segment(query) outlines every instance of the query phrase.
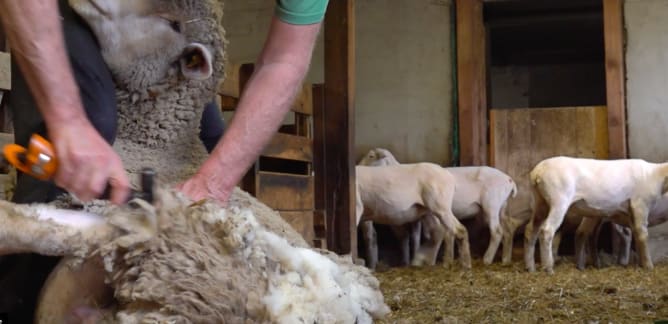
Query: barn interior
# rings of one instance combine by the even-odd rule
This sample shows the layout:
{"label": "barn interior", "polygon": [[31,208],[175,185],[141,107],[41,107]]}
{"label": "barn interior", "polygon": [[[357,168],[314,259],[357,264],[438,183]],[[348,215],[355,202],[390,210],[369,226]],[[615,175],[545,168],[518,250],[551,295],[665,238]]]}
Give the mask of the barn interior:
{"label": "barn interior", "polygon": [[[364,265],[366,254],[365,238],[356,221],[356,165],[371,148],[388,148],[400,163],[430,162],[444,167],[489,166],[508,174],[517,185],[517,195],[506,203],[508,216],[528,220],[531,216],[531,189],[528,174],[538,162],[559,155],[600,159],[642,159],[656,164],[668,160],[668,152],[662,139],[668,136],[667,93],[668,39],[668,0],[330,0],[308,74],[281,127],[238,185],[278,213],[313,247],[351,256]],[[650,248],[656,267],[648,272],[640,267],[635,245],[629,265],[618,265],[613,255],[612,224],[604,224],[597,241],[604,262],[600,269],[589,262],[584,270],[576,269],[574,256],[575,224],[565,224],[554,274],[526,272],[524,261],[524,223],[515,230],[511,265],[501,265],[501,246],[490,266],[481,261],[490,240],[489,229],[480,212],[477,216],[460,220],[467,230],[474,260],[470,271],[457,264],[444,266],[442,247],[435,265],[414,266],[402,264],[399,241],[389,225],[375,223],[380,262],[374,271],[392,313],[379,323],[430,323],[647,322],[668,319],[667,249],[662,245],[668,231],[660,224],[649,229]],[[226,123],[232,119],[266,35],[276,1],[262,0],[224,0],[224,24],[228,45],[225,80],[217,88],[216,99]],[[0,32],[0,141],[4,144],[13,142],[11,118],[7,106],[11,90],[10,60],[11,48]],[[6,168],[1,181],[12,181],[13,174]],[[657,208],[663,215],[668,205],[664,200]]]}

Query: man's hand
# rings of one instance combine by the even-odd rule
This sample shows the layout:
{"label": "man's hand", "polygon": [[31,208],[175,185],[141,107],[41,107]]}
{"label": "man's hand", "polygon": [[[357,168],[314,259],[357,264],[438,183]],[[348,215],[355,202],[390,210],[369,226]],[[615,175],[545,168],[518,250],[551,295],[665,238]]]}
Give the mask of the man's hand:
{"label": "man's hand", "polygon": [[201,172],[175,187],[192,200],[197,201],[205,199],[211,199],[224,206],[226,206],[229,198],[232,192],[233,188],[227,188],[221,184],[217,184],[217,181],[213,178],[208,176]]}
{"label": "man's hand", "polygon": [[110,146],[86,120],[80,122],[49,129],[49,134],[54,146],[58,161],[58,169],[55,176],[55,183],[83,201],[89,201],[100,196],[106,188],[108,182],[112,187],[110,200],[114,203],[122,204],[129,195],[129,181],[120,158]]}
{"label": "man's hand", "polygon": [[79,90],[72,74],[65,46],[57,1],[23,0],[25,1],[0,1],[0,17],[5,31],[12,45],[12,54],[21,68],[45,122],[58,159],[59,166],[55,178],[55,183],[85,201],[98,197],[104,192],[108,180],[112,187],[111,202],[122,203],[129,194],[129,183],[120,159],[106,141],[100,136],[87,119],[79,94]]}

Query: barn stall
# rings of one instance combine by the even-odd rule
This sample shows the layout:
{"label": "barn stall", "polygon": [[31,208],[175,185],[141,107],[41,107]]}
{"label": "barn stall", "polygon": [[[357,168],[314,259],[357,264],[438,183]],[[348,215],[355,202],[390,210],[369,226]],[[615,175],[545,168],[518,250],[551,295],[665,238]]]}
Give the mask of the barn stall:
{"label": "barn stall", "polygon": [[[453,133],[441,137],[437,145],[451,145],[451,155],[435,155],[425,158],[402,146],[401,139],[366,137],[359,141],[357,155],[361,156],[374,147],[387,147],[404,163],[428,160],[446,166],[490,165],[510,174],[519,186],[518,196],[509,202],[509,213],[530,216],[528,171],[538,162],[550,156],[565,155],[603,159],[640,158],[653,162],[665,162],[666,150],[662,147],[665,93],[657,88],[666,85],[656,68],[664,63],[663,36],[665,32],[666,3],[658,1],[451,1],[451,28],[440,29],[437,21],[430,22],[444,39],[450,31],[455,50],[452,54],[456,71],[445,76],[452,77],[452,96],[437,97],[443,102],[456,102],[451,118],[457,123],[439,121]],[[540,273],[530,274],[524,269],[522,227],[516,234],[512,265],[505,267],[497,263],[487,267],[478,260],[470,273],[456,267],[444,269],[440,264],[432,267],[397,267],[397,240],[385,226],[376,225],[382,258],[387,264],[378,271],[386,298],[393,311],[385,323],[440,322],[446,323],[491,322],[653,322],[668,318],[665,300],[665,261],[660,261],[652,272],[643,271],[634,261],[627,267],[615,265],[610,258],[610,233],[604,228],[600,241],[606,260],[601,270],[590,266],[582,272],[574,268],[572,235],[562,239],[561,258],[553,276]],[[356,129],[367,128],[384,120],[392,126],[393,121],[377,112],[376,120],[364,119],[371,111],[392,110],[378,94],[356,92],[358,117]],[[485,227],[476,221],[466,222],[475,256],[480,258],[489,237]],[[653,258],[665,260],[663,225],[649,228]],[[409,106],[413,99],[409,97],[395,105],[408,112],[401,119],[420,112],[420,107]],[[373,10],[371,6],[359,5],[358,19],[368,10]],[[430,68],[438,69],[443,63],[438,55]],[[436,10],[433,6],[417,5],[412,10]],[[361,55],[357,65],[375,64]],[[410,61],[411,50],[401,49],[405,53],[397,55]],[[436,141],[432,138],[423,138],[430,148]],[[431,35],[423,38],[439,43],[440,39]],[[434,31],[416,22],[426,34]],[[411,72],[404,72],[406,78],[416,81]],[[410,11],[403,7],[405,17],[411,17]],[[401,91],[401,85],[387,91]],[[417,63],[422,57],[416,56],[411,62]],[[423,71],[425,80],[432,77]],[[423,128],[432,126],[427,120]],[[416,148],[425,143],[415,142]]]}
{"label": "barn stall", "polygon": [[[656,39],[639,34],[650,28],[637,22],[651,10],[639,1],[556,1],[535,9],[525,1],[420,1],[416,2],[358,1],[331,1],[315,66],[315,82],[307,82],[287,122],[239,186],[278,211],[313,245],[341,253],[361,254],[354,225],[354,159],[373,146],[390,147],[402,162],[432,161],[444,165],[491,165],[511,175],[519,185],[519,196],[511,201],[510,213],[528,213],[527,173],[540,159],[559,154],[598,158],[641,157],[659,161],[665,158],[665,149],[643,151],[647,138],[638,122],[628,130],[640,144],[627,143],[626,116],[648,122],[645,117],[634,115],[626,106],[641,105],[647,110],[646,98],[626,101],[625,90],[643,88],[625,79],[641,78],[652,71],[624,71],[624,53],[629,67],[640,69],[638,62],[650,55],[638,50]],[[650,273],[634,266],[622,267],[608,264],[602,269],[575,270],[568,241],[564,239],[564,255],[553,276],[527,273],[523,268],[521,231],[518,235],[512,266],[484,265],[476,259],[472,271],[437,266],[395,268],[397,246],[387,228],[378,225],[381,254],[388,265],[377,272],[387,302],[393,311],[383,323],[467,322],[641,322],[668,318],[665,275],[668,267],[661,263]],[[523,48],[503,55],[516,56],[527,50],[527,60],[586,52],[599,61],[583,70],[600,72],[594,87],[580,86],[599,97],[584,103],[550,103],[550,96],[571,97],[553,92],[531,104],[531,90],[526,89],[522,104],[496,104],[498,96],[523,89],[500,89],[494,85],[515,84],[541,72],[517,73],[527,66],[495,65],[495,30],[508,28],[500,37],[535,27],[547,21],[553,37],[572,23],[570,33],[591,29],[575,23],[599,25],[601,40],[588,43],[592,48],[572,48],[565,54],[553,48],[553,54]],[[409,52],[370,54],[379,48],[367,49],[370,20],[394,17],[400,11],[416,30],[390,30],[395,38],[385,35],[386,42],[406,51],[396,43],[426,33],[432,22],[445,38],[435,45],[456,46],[451,58],[441,49],[435,63],[384,68],[393,71],[391,78],[369,69],[366,64],[386,64],[393,59],[426,59]],[[232,111],[252,64],[232,64],[225,84],[221,85],[219,102],[225,111]],[[484,226],[475,221],[466,222],[477,258],[489,239]],[[269,1],[228,2],[232,12],[263,12]],[[382,107],[398,116],[405,128],[389,127],[394,135],[387,134],[382,124],[397,122],[379,117]],[[624,49],[621,40],[623,27],[630,31],[641,29],[631,36],[646,42]],[[442,87],[429,93],[417,73],[430,77]],[[422,96],[435,95],[435,100],[394,95],[407,89]],[[518,15],[518,6],[535,10],[523,13],[529,22],[501,15]],[[10,84],[3,85],[3,61],[0,53],[0,90],[8,90]],[[416,104],[433,105],[433,100],[441,103],[430,111],[419,110]],[[367,83],[355,85],[373,79],[382,85],[382,92]],[[652,2],[655,16],[663,8],[660,0]],[[505,48],[517,47],[526,40],[519,38]],[[427,70],[446,73],[436,80]],[[369,13],[395,4],[398,9]],[[510,80],[503,79],[508,70],[515,71]],[[428,8],[430,19],[419,22]],[[412,87],[395,79],[415,81]],[[557,73],[568,76],[568,67]],[[250,30],[236,37],[248,37]],[[624,17],[624,10],[635,15]],[[609,59],[618,64],[604,64]],[[375,117],[374,126],[367,123]]]}

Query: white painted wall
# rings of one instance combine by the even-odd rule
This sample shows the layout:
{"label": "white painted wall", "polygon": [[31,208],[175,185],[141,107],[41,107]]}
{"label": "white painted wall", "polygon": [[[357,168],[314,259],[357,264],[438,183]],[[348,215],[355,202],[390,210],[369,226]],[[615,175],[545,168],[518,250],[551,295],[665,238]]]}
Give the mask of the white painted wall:
{"label": "white painted wall", "polygon": [[655,162],[662,162],[668,160],[668,94],[668,0],[625,0],[625,23],[627,31],[626,67],[627,71],[627,105],[628,139],[629,153],[631,157],[644,159]]}

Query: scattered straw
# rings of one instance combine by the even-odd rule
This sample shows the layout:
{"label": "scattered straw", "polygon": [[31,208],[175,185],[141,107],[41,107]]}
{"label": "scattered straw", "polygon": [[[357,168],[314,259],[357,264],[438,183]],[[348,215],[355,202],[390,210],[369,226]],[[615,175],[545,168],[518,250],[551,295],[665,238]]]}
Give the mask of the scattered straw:
{"label": "scattered straw", "polygon": [[529,273],[524,270],[522,262],[518,261],[509,266],[503,266],[497,263],[487,267],[480,261],[474,262],[472,270],[467,272],[458,267],[447,269],[442,266],[396,268],[377,273],[386,302],[392,308],[392,313],[379,323],[650,323],[668,318],[668,263],[659,264],[651,271],[644,270],[635,265],[627,267],[615,266],[599,269],[590,267],[583,271],[576,270],[572,259],[566,259],[555,266],[554,276],[543,272]]}

